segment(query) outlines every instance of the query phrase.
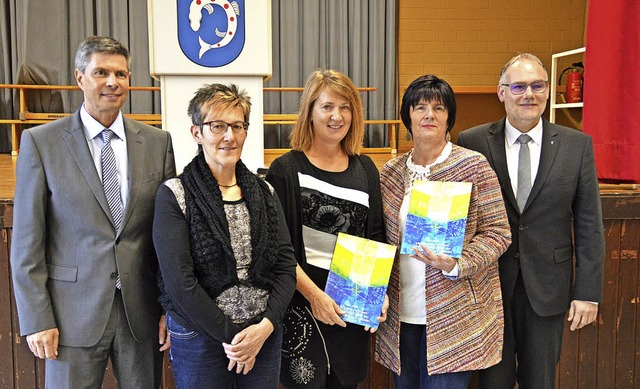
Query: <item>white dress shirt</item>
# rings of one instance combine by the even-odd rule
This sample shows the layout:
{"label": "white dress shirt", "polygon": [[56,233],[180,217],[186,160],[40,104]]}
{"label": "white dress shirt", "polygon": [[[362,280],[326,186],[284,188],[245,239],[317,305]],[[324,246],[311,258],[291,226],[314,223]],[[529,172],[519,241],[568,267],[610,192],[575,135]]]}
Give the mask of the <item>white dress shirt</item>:
{"label": "white dress shirt", "polygon": [[[517,194],[518,180],[518,169],[520,144],[517,141],[518,137],[523,134],[509,123],[508,119],[506,119],[505,132],[505,145],[507,165],[512,188],[514,195]],[[538,170],[540,160],[543,130],[542,123],[542,119],[540,119],[537,125],[527,133],[532,139],[528,144],[530,152],[531,182],[532,187]]]}
{"label": "white dress shirt", "polygon": [[[122,113],[120,112],[115,120],[109,128],[117,135],[111,139],[111,145],[115,155],[120,186],[123,212],[126,208],[128,197],[129,188],[128,165],[128,160],[126,138]],[[106,128],[90,115],[83,104],[80,110],[80,115],[84,131],[95,167],[101,180],[102,180],[101,148],[103,142],[100,133]]]}

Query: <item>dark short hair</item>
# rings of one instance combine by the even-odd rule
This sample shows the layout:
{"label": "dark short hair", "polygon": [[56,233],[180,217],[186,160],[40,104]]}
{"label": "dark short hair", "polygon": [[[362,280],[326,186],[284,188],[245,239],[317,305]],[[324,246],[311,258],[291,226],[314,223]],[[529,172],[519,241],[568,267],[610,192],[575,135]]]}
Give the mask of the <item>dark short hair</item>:
{"label": "dark short hair", "polygon": [[113,38],[105,36],[92,36],[87,38],[79,44],[76,54],[74,63],[76,69],[83,73],[91,59],[91,56],[95,53],[100,53],[117,55],[121,55],[127,60],[127,68],[130,68],[131,58],[128,49],[119,42]]}
{"label": "dark short hair", "polygon": [[247,92],[234,84],[227,85],[216,83],[205,84],[196,91],[193,98],[189,102],[187,113],[191,119],[193,125],[201,126],[204,119],[202,112],[212,107],[217,109],[224,110],[231,108],[240,108],[243,113],[244,121],[248,123],[250,114],[251,104],[250,98]]}
{"label": "dark short hair", "polygon": [[434,75],[428,74],[419,77],[410,84],[403,95],[400,113],[402,121],[408,131],[412,134],[410,113],[412,108],[419,104],[423,100],[427,102],[432,101],[436,101],[444,105],[448,113],[447,126],[447,133],[454,127],[456,116],[456,102],[455,95],[451,87],[445,80],[441,79]]}

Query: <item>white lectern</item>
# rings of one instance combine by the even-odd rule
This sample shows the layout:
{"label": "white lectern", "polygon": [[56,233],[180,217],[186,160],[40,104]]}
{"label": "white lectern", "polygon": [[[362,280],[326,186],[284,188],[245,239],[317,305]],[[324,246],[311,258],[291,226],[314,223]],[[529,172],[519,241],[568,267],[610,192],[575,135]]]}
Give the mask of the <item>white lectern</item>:
{"label": "white lectern", "polygon": [[234,83],[248,92],[252,101],[249,131],[241,159],[253,172],[264,164],[263,103],[263,80],[272,74],[271,41],[271,0],[148,0],[150,67],[151,75],[159,79],[161,84],[162,126],[172,134],[177,167],[179,171],[195,156],[198,149],[189,132],[191,122],[187,114],[187,106],[195,91],[205,83]]}

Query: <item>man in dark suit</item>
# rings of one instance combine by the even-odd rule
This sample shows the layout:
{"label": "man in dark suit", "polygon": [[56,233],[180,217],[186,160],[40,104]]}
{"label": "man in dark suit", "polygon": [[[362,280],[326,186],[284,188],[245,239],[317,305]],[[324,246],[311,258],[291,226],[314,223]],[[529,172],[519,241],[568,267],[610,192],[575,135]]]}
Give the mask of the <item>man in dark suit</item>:
{"label": "man in dark suit", "polygon": [[168,345],[164,323],[157,297],[156,277],[157,263],[151,236],[154,201],[158,186],[164,181],[175,176],[175,165],[170,135],[166,132],[123,117],[120,110],[127,98],[130,78],[128,50],[113,38],[96,36],[83,41],[76,52],[75,77],[84,94],[84,104],[71,116],[23,132],[18,160],[14,210],[14,224],[11,254],[12,275],[21,331],[34,355],[46,359],[45,380],[47,388],[101,387],[107,362],[110,357],[119,388],[156,388],[160,383],[162,352]]}
{"label": "man in dark suit", "polygon": [[[483,153],[497,174],[500,182],[512,232],[512,244],[499,260],[500,277],[505,311],[505,338],[502,362],[480,373],[481,388],[513,388],[517,379],[520,389],[555,388],[555,372],[561,349],[565,315],[573,331],[595,321],[602,295],[604,244],[600,199],[591,137],[576,130],[550,123],[542,118],[549,94],[548,75],[541,61],[532,54],[525,53],[514,57],[503,67],[497,92],[499,100],[505,104],[507,117],[497,122],[483,125],[464,131],[458,135],[458,145]],[[573,257],[575,253],[575,278]]]}

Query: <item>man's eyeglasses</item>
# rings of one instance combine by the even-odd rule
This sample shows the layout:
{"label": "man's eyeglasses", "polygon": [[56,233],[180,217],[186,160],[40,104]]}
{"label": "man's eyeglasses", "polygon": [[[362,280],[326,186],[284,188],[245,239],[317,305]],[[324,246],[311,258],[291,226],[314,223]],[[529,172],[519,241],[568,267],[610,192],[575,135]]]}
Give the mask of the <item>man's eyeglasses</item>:
{"label": "man's eyeglasses", "polygon": [[530,86],[533,93],[541,93],[545,92],[548,86],[548,81],[539,80],[541,81],[535,81],[531,83],[517,82],[508,84],[504,83],[499,85],[503,86],[508,87],[513,95],[519,95],[524,94],[529,86]]}
{"label": "man's eyeglasses", "polygon": [[225,133],[230,126],[233,132],[233,133],[238,135],[243,134],[247,131],[249,124],[248,122],[241,122],[227,123],[223,121],[217,120],[202,123],[201,128],[208,127],[213,134],[219,135]]}

